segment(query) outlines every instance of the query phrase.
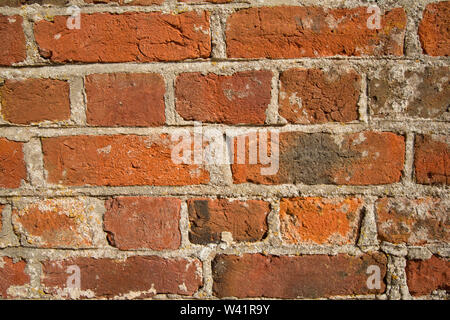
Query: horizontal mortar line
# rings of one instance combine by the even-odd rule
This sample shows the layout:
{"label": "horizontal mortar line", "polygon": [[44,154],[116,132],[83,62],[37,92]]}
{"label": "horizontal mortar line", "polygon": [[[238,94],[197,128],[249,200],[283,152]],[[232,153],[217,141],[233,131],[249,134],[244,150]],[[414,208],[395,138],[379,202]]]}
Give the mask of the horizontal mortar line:
{"label": "horizontal mortar line", "polygon": [[[361,255],[365,253],[359,246],[352,244],[334,245],[304,244],[288,244],[275,245],[267,243],[250,244],[252,243],[237,243],[229,246],[223,249],[219,247],[219,244],[215,244],[211,247],[206,244],[202,245],[192,245],[193,248],[162,251],[148,250],[121,250],[114,248],[107,247],[89,248],[51,248],[19,246],[0,248],[0,254],[27,258],[29,257],[34,260],[43,261],[58,258],[60,259],[78,257],[113,258],[127,258],[135,256],[157,256],[163,258],[193,258],[198,257],[203,249],[210,248],[210,255],[232,255],[245,253],[254,254],[296,256],[301,255],[334,255],[345,253],[352,255]],[[433,253],[443,249],[450,248],[450,245],[446,243],[433,243],[419,246],[403,244],[392,244],[388,249],[381,246],[373,246],[373,250],[391,254],[393,250],[408,250],[423,249],[428,250]]]}
{"label": "horizontal mortar line", "polygon": [[[181,13],[186,11],[201,10],[210,11],[221,9],[231,10],[236,9],[258,8],[265,7],[292,6],[299,7],[312,6],[326,8],[344,8],[348,9],[360,7],[367,7],[374,4],[367,3],[361,0],[357,1],[353,1],[348,5],[342,7],[342,3],[331,0],[325,0],[321,1],[320,5],[314,0],[301,0],[259,1],[239,1],[228,3],[171,3],[167,2],[160,5],[137,6],[129,5],[121,6],[113,4],[112,5],[100,4],[83,4],[77,5],[80,9],[82,13],[115,13],[138,12],[169,12]],[[48,15],[68,15],[67,6],[52,6],[28,5],[28,8],[32,8],[37,11],[46,13]],[[419,7],[421,3],[417,1],[413,4],[403,1],[398,1],[392,5],[383,4],[378,7],[388,10],[395,8],[402,7],[406,10]],[[0,13],[17,14],[26,13],[26,9],[13,7],[0,7]],[[422,3],[428,3],[426,0]]]}
{"label": "horizontal mortar line", "polygon": [[[450,58],[441,56],[435,57],[421,54],[416,56],[384,56],[380,57],[368,56],[361,57],[349,56],[304,57],[288,59],[284,58],[276,59],[257,58],[251,59],[232,58],[216,59],[203,59],[193,60],[173,61],[137,62],[133,61],[125,62],[112,62],[100,63],[96,62],[78,63],[56,64],[27,64],[11,66],[0,66],[0,72],[25,71],[28,69],[32,70],[39,69],[49,69],[70,68],[64,72],[70,72],[70,69],[80,69],[87,74],[92,73],[92,68],[97,68],[99,69],[107,67],[134,67],[137,69],[160,69],[165,72],[167,67],[174,67],[190,66],[198,64],[203,66],[210,63],[211,66],[231,64],[243,64],[260,63],[269,66],[277,67],[287,63],[299,63],[310,62],[314,63],[325,62],[336,62],[336,61],[360,63],[369,63],[373,64],[379,62],[399,61],[423,63],[432,62],[440,63],[441,62],[450,62]],[[113,72],[105,69],[104,73]]]}
{"label": "horizontal mortar line", "polygon": [[312,185],[257,185],[247,184],[228,186],[193,185],[183,186],[133,186],[107,187],[103,186],[95,187],[52,187],[29,189],[0,189],[0,197],[50,197],[101,196],[142,195],[163,197],[190,196],[194,197],[201,196],[215,196],[236,198],[241,196],[265,199],[299,196],[324,196],[353,195],[387,197],[392,196],[418,197],[423,196],[441,196],[445,198],[450,196],[449,191],[450,187],[446,186],[428,186],[416,184],[410,184],[406,185],[400,183],[392,185],[369,186]]}
{"label": "horizontal mortar line", "polygon": [[[229,136],[240,135],[244,135],[250,132],[261,131],[285,133],[289,132],[293,132],[309,134],[322,133],[340,135],[371,131],[380,132],[392,132],[403,135],[407,133],[426,134],[440,134],[447,135],[450,129],[450,122],[420,122],[401,121],[397,122],[369,123],[341,124],[298,125],[294,124],[282,125],[238,126],[231,126],[219,124],[201,124],[202,131],[215,130],[222,134],[228,134]],[[192,124],[176,126],[150,127],[145,128],[131,127],[56,127],[52,128],[46,127],[22,127],[0,126],[0,137],[5,137],[10,140],[26,142],[33,138],[49,138],[54,137],[83,135],[92,136],[125,135],[150,136],[155,135],[176,133],[181,130],[193,133],[196,127]]]}
{"label": "horizontal mortar line", "polygon": [[[287,255],[291,255],[295,256],[299,254],[308,255],[316,254],[327,255],[334,255],[342,253],[365,254],[357,245],[319,245],[303,244],[274,246],[268,243],[248,244],[234,244],[222,250],[217,243],[212,247],[206,245],[192,245],[193,248],[162,251],[148,250],[121,250],[114,248],[107,247],[89,248],[49,248],[21,246],[8,247],[0,249],[0,254],[5,253],[9,255],[24,256],[30,254],[34,259],[38,260],[36,254],[41,255],[40,259],[45,259],[57,256],[63,253],[64,257],[97,257],[101,258],[116,257],[149,256],[156,256],[164,258],[184,257],[186,258],[198,256],[204,248],[210,248],[210,254],[216,255],[225,254],[230,255],[243,253]],[[381,247],[377,249],[381,252]]]}

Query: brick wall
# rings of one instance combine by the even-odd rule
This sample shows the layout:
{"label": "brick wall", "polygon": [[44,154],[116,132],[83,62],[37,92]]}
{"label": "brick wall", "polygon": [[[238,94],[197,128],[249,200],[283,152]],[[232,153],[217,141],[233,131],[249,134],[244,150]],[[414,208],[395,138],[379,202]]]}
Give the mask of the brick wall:
{"label": "brick wall", "polygon": [[[335,1],[131,0],[33,0],[0,0],[0,298],[198,298],[231,297],[392,299],[447,298],[450,284],[449,256],[450,102],[450,2],[426,0]],[[180,131],[187,136],[192,151],[224,144],[228,162],[195,161],[173,161]],[[253,149],[277,140],[276,149],[267,150],[277,168],[268,174],[261,153],[252,161],[238,162],[239,137],[244,137],[242,153],[250,159]],[[214,132],[219,139],[195,143],[200,130]],[[258,132],[256,145],[244,139],[249,132]],[[369,286],[375,275],[380,279],[379,286]],[[229,130],[236,134],[228,141]],[[262,140],[262,132],[271,133]]]}

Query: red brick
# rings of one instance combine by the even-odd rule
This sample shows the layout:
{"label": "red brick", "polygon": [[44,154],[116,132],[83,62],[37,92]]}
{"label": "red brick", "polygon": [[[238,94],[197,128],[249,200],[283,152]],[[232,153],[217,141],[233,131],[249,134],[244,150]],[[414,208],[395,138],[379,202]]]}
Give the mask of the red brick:
{"label": "red brick", "polygon": [[348,9],[326,9],[318,7],[303,7],[283,6],[281,7],[272,7],[252,8],[240,10],[230,16],[227,22],[226,37],[228,57],[239,58],[284,58],[317,57],[341,55],[346,56],[360,56],[371,55],[375,56],[392,55],[403,56],[403,44],[406,22],[406,14],[402,8],[397,8],[385,13],[381,18],[381,29],[369,29],[366,24],[372,14],[367,12],[367,8],[363,7]]}
{"label": "red brick", "polygon": [[421,296],[430,294],[435,290],[444,290],[448,292],[450,289],[450,263],[447,259],[434,256],[427,260],[407,260],[406,271],[407,282],[410,294],[414,296]]}
{"label": "red brick", "polygon": [[18,188],[20,185],[22,180],[25,180],[27,175],[26,170],[24,159],[23,148],[23,143],[19,142],[11,141],[5,138],[0,138],[0,188]]}
{"label": "red brick", "polygon": [[214,122],[232,124],[264,124],[266,116],[265,112],[270,102],[271,96],[271,83],[272,73],[269,71],[247,71],[243,72],[238,72],[230,76],[223,76],[214,74],[188,73],[182,74],[176,78],[176,111],[186,120],[194,120],[206,122]]}
{"label": "red brick", "polygon": [[22,286],[29,283],[30,279],[29,275],[25,273],[26,261],[21,260],[14,262],[12,258],[6,257],[0,257],[0,298],[10,298],[12,295],[8,293],[8,289],[14,286]]}
{"label": "red brick", "polygon": [[172,198],[129,197],[118,197],[110,199],[106,202],[107,211],[104,217],[104,228],[108,235],[108,240],[114,246],[122,250],[139,249],[151,249],[155,250],[176,249],[181,245],[181,236],[179,227],[181,200]]}
{"label": "red brick", "polygon": [[87,120],[88,124],[98,126],[156,126],[165,124],[165,107],[164,100],[165,86],[163,78],[159,75],[155,74],[135,74],[120,73],[116,74],[99,74],[87,75],[85,83],[85,87],[87,98]]}
{"label": "red brick", "polygon": [[221,233],[226,231],[231,233],[234,241],[246,241],[251,242],[263,240],[268,228],[266,218],[270,210],[268,202],[257,200],[249,200],[243,201],[224,199],[212,199],[200,198],[188,200],[188,206],[190,226],[189,238],[191,242],[198,244],[217,243],[221,241]]}
{"label": "red brick", "polygon": [[355,244],[357,240],[359,223],[361,218],[362,200],[355,198],[331,198],[307,197],[305,198],[285,198],[281,200],[280,207],[280,213],[281,233],[284,241],[291,244],[300,243],[327,244],[341,245],[348,244]]}
{"label": "red brick", "polygon": [[0,39],[2,39],[0,46],[0,65],[12,65],[12,64],[24,61],[26,58],[26,49],[25,38],[24,33],[22,29],[22,24],[23,18],[18,15],[8,16],[0,15]]}
{"label": "red brick", "polygon": [[442,2],[432,3],[427,5],[423,14],[423,17],[419,25],[419,37],[424,53],[433,56],[450,56],[450,30],[449,26],[450,12],[450,1],[444,1]]}
{"label": "red brick", "polygon": [[449,184],[450,178],[450,138],[442,135],[417,135],[415,141],[415,162],[414,160],[416,181],[422,184]]}
{"label": "red brick", "polygon": [[[316,255],[299,256],[295,257],[287,256],[264,256],[260,254],[245,254],[241,256],[225,255],[219,255],[213,262],[213,293],[219,297],[236,297],[240,298],[249,297],[292,298],[302,297],[307,298],[314,298],[344,295],[369,294],[382,293],[386,289],[383,281],[386,271],[386,256],[377,253],[371,255],[367,254],[358,257],[341,254],[336,256]],[[369,276],[366,272],[370,265],[380,266],[381,289],[368,289],[366,282]]]}
{"label": "red brick", "polygon": [[325,73],[319,69],[290,69],[282,73],[280,77],[279,112],[289,123],[312,124],[330,122],[347,122],[358,119],[358,104],[359,94],[361,87],[361,78],[355,71],[341,72],[332,71]]}
{"label": "red brick", "polygon": [[43,270],[42,283],[45,287],[44,291],[64,297],[71,293],[66,286],[68,275],[66,271],[68,267],[74,265],[79,267],[80,273],[81,297],[89,297],[90,292],[97,298],[112,298],[116,297],[141,298],[150,297],[156,294],[167,294],[192,295],[202,286],[201,269],[201,263],[197,259],[165,258],[154,256],[134,256],[125,260],[102,258],[97,259],[91,258],[76,258],[59,261],[43,261]]}
{"label": "red brick", "polygon": [[158,12],[141,13],[135,12],[133,13],[115,14],[105,13],[81,14],[81,28],[68,30],[66,26],[67,16],[56,16],[52,22],[43,20],[36,23],[34,27],[34,34],[41,53],[45,57],[54,62],[127,62],[175,61],[209,57],[211,49],[209,30],[209,12],[189,12],[178,14],[165,14]]}
{"label": "red brick", "polygon": [[284,184],[296,184],[300,183],[311,184],[368,185],[386,184],[398,182],[401,177],[403,168],[405,147],[404,137],[388,132],[366,132],[343,134],[339,136],[323,133],[280,132],[279,137],[279,169],[277,173],[272,175],[262,175],[260,170],[268,165],[256,164],[249,164],[247,155],[245,164],[237,164],[236,155],[232,166],[232,171],[234,183]]}
{"label": "red brick", "polygon": [[143,6],[154,5],[158,5],[162,4],[165,0],[134,0],[130,1],[122,0],[85,0],[84,2],[88,3],[101,4],[117,3],[122,6],[124,5],[127,6],[131,5],[132,6]]}
{"label": "red brick", "polygon": [[444,199],[434,198],[421,198],[417,199],[397,198],[384,198],[377,201],[376,205],[377,211],[377,215],[378,235],[380,240],[395,243],[405,243],[413,245],[421,245],[436,242],[450,242],[450,220],[448,214],[450,211],[450,202]]}
{"label": "red brick", "polygon": [[393,68],[381,69],[377,70],[378,75],[370,76],[368,83],[370,113],[375,117],[387,119],[397,119],[405,116],[416,119],[430,119],[445,120],[448,115],[447,110],[450,100],[450,81],[448,77],[450,72],[450,68],[441,66],[427,66],[423,68],[417,68],[417,64],[411,67]]}
{"label": "red brick", "polygon": [[68,120],[70,116],[69,84],[65,81],[49,79],[28,79],[23,81],[11,80],[6,80],[4,85],[0,89],[0,94],[2,106],[1,114],[5,120],[15,124],[24,124],[28,125],[45,121],[57,121]]}
{"label": "red brick", "polygon": [[86,248],[93,247],[96,228],[101,230],[101,221],[93,215],[94,208],[90,206],[84,201],[76,199],[49,199],[36,201],[21,205],[13,209],[12,218],[15,231],[19,234],[22,242],[28,246],[48,248]]}
{"label": "red brick", "polygon": [[171,158],[171,147],[173,143],[167,134],[148,136],[123,135],[103,136],[67,136],[42,139],[44,158],[44,166],[48,173],[48,182],[74,186],[88,185],[105,186],[158,185],[178,185],[201,184],[209,182],[209,173],[199,165],[175,164]]}

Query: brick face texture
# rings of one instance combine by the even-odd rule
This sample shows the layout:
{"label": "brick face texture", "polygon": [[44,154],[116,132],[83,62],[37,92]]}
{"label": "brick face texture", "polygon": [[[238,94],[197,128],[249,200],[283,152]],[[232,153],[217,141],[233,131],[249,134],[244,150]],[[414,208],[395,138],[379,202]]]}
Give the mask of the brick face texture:
{"label": "brick face texture", "polygon": [[449,56],[450,52],[450,32],[448,24],[450,16],[450,2],[448,1],[437,3],[433,3],[426,6],[423,16],[423,18],[419,26],[419,32],[420,40],[424,53],[434,56]]}
{"label": "brick face texture", "polygon": [[328,134],[319,133],[309,134],[293,132],[279,134],[279,171],[274,175],[261,175],[261,165],[243,164],[235,163],[232,167],[233,178],[235,183],[249,182],[267,184],[301,183],[308,184],[332,184],[355,185],[384,184],[398,182],[403,168],[405,146],[403,137],[388,132],[364,132],[352,134],[346,134],[338,138],[332,136]]}
{"label": "brick face texture", "polygon": [[44,166],[48,172],[48,181],[54,183],[68,185],[101,185],[110,186],[133,185],[181,185],[205,183],[209,181],[209,175],[207,171],[197,165],[175,165],[171,159],[170,138],[166,135],[157,135],[145,137],[132,135],[130,136],[80,136],[49,138],[43,139],[42,144],[44,156]]}
{"label": "brick face texture", "polygon": [[201,31],[209,29],[209,14],[205,12],[201,13],[190,12],[174,15],[154,12],[150,13],[127,13],[116,15],[105,13],[85,14],[81,15],[81,20],[87,27],[67,31],[66,24],[67,17],[59,16],[55,17],[53,21],[39,21],[34,25],[35,38],[42,56],[56,62],[130,62],[171,61],[199,58],[206,58],[210,56],[210,36]]}
{"label": "brick face texture", "polygon": [[12,16],[0,15],[0,35],[2,42],[0,53],[0,65],[12,65],[12,64],[24,61],[26,58],[26,51],[25,36],[22,29],[22,23],[23,19],[21,16],[15,15]]}
{"label": "brick face texture", "polygon": [[360,76],[353,71],[338,74],[331,72],[331,75],[325,74],[323,71],[315,69],[306,70],[296,69],[292,69],[284,72],[281,76],[280,101],[280,115],[290,122],[294,123],[307,124],[323,123],[328,122],[349,122],[358,118],[358,108],[357,104],[359,96],[360,86]]}
{"label": "brick face texture", "polygon": [[335,295],[345,295],[375,293],[384,291],[384,286],[377,290],[369,290],[366,285],[366,266],[370,264],[380,267],[382,278],[386,271],[386,257],[382,255],[366,255],[355,257],[345,255],[331,256],[310,256],[288,257],[265,256],[258,254],[246,254],[241,257],[219,255],[213,263],[214,291],[219,297],[227,297],[234,296],[242,298],[250,297],[295,298],[299,297],[312,298],[325,297]]}
{"label": "brick face texture", "polygon": [[0,299],[215,299],[219,298],[342,299],[449,299],[450,213],[449,177],[450,63],[450,1],[426,0],[404,1],[332,1],[150,0],[84,0],[79,2],[80,16],[70,17],[71,0],[0,0]]}
{"label": "brick face texture", "polygon": [[370,15],[364,7],[349,9],[333,9],[327,12],[322,7],[277,7],[273,8],[253,8],[240,10],[229,17],[226,31],[227,47],[228,56],[239,58],[289,58],[331,56],[339,55],[348,56],[375,55],[373,56],[392,55],[403,55],[403,40],[406,23],[406,16],[403,9],[397,8],[383,15],[380,30],[371,30],[365,26]]}
{"label": "brick face texture", "polygon": [[[75,265],[80,268],[80,276],[84,279],[81,285],[82,297],[91,297],[93,292],[94,297],[103,297],[108,298],[126,296],[133,297],[134,292],[139,292],[138,298],[150,297],[159,293],[169,293],[183,295],[191,295],[202,285],[201,274],[201,264],[198,260],[172,259],[164,259],[160,257],[152,256],[141,257],[137,256],[124,260],[81,258],[59,261],[44,261],[42,280],[47,292],[63,292],[59,295],[64,297],[67,275],[66,270],[67,266]],[[181,288],[178,284],[184,284]]]}
{"label": "brick face texture", "polygon": [[20,81],[8,80],[0,89],[0,97],[2,105],[2,113],[3,119],[9,122],[17,124],[27,124],[38,123],[44,121],[57,121],[68,120],[70,117],[69,84],[65,81],[49,79],[29,79],[24,81]]}
{"label": "brick face texture", "polygon": [[207,122],[215,122],[233,124],[264,124],[265,118],[265,112],[270,102],[271,81],[272,73],[267,71],[259,71],[255,72],[245,72],[237,73],[231,76],[221,76],[209,74],[205,76],[198,73],[190,74],[182,74],[177,78],[176,87],[176,108],[178,113],[186,120],[193,120]]}
{"label": "brick face texture", "polygon": [[111,244],[117,248],[125,250],[146,248],[155,250],[172,249],[177,249],[180,245],[181,237],[179,229],[180,211],[181,201],[177,199],[163,198],[129,197],[118,197],[107,201],[106,206],[108,209],[105,215],[104,227],[108,234],[108,239]]}
{"label": "brick face texture", "polygon": [[26,180],[26,171],[24,159],[23,148],[23,143],[12,141],[5,138],[0,138],[0,188],[16,188],[20,186],[22,180]]}
{"label": "brick face texture", "polygon": [[165,116],[164,93],[165,93],[164,82],[161,76],[156,74],[94,74],[86,77],[87,113],[87,120],[88,124],[96,126],[154,126],[163,125],[165,121]]}

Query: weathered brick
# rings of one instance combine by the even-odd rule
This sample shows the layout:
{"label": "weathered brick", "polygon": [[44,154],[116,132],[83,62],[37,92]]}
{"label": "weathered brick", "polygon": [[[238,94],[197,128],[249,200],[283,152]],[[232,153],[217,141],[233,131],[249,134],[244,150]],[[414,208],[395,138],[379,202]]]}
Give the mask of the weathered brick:
{"label": "weathered brick", "polygon": [[81,14],[81,28],[68,30],[66,26],[67,16],[56,16],[52,22],[43,20],[35,23],[34,32],[41,55],[55,62],[129,62],[174,61],[209,57],[211,49],[209,30],[209,12],[189,12],[178,14],[165,14],[158,12],[145,13],[136,12],[132,13],[116,14],[105,13]]}
{"label": "weathered brick", "polygon": [[86,200],[71,198],[59,198],[34,201],[30,201],[26,203],[18,203],[13,210],[12,215],[12,219],[15,232],[19,234],[22,244],[26,246],[49,248],[86,248],[93,247],[99,243],[96,240],[96,234],[101,228],[101,222],[100,217],[95,212],[95,207]]}
{"label": "weathered brick", "polygon": [[450,71],[449,67],[429,66],[422,68],[404,68],[403,65],[400,69],[395,67],[378,71],[378,75],[369,76],[369,101],[370,111],[373,116],[379,118],[399,118],[405,116],[410,118],[441,119],[446,120],[449,116],[448,106],[450,102],[450,81],[448,77]]}
{"label": "weathered brick", "polygon": [[104,217],[104,228],[108,235],[109,242],[114,246],[122,250],[139,249],[152,249],[156,250],[177,249],[181,243],[181,235],[179,227],[181,200],[173,198],[128,197],[117,197],[106,201],[107,212]]}
{"label": "weathered brick", "polygon": [[354,71],[343,72],[333,71],[326,73],[319,69],[290,69],[282,73],[280,77],[279,112],[289,123],[312,124],[330,122],[347,122],[358,119],[358,104],[359,94],[361,87],[361,77]]}
{"label": "weathered brick", "polygon": [[355,244],[357,239],[362,207],[362,200],[355,198],[328,198],[310,197],[303,198],[282,198],[280,205],[280,223],[281,233],[284,241],[288,243],[304,243],[341,245],[346,244]]}
{"label": "weathered brick", "polygon": [[[133,256],[125,260],[102,258],[75,258],[58,261],[44,261],[42,278],[41,282],[45,288],[44,291],[62,297],[73,296],[106,298],[123,297],[130,299],[150,297],[156,294],[167,294],[192,295],[202,286],[201,263],[198,259],[166,258],[154,256]],[[69,275],[66,271],[69,266],[77,266],[80,270],[80,281],[81,289],[78,294],[65,286]]]}
{"label": "weathered brick", "polygon": [[380,240],[395,243],[405,243],[413,245],[421,245],[434,242],[450,242],[450,220],[448,213],[450,210],[450,203],[448,200],[436,198],[420,198],[416,199],[400,198],[384,198],[378,200],[376,204],[377,214],[378,236]]}
{"label": "weathered brick", "polygon": [[0,65],[12,65],[12,64],[24,61],[26,58],[26,49],[25,36],[22,27],[23,18],[18,15],[8,16],[0,15],[0,39],[2,39],[0,46]]}
{"label": "weathered brick", "polygon": [[15,286],[22,286],[29,283],[30,279],[29,275],[25,273],[26,262],[22,260],[17,261],[13,261],[13,259],[8,257],[0,257],[0,298],[9,298],[15,296],[7,290]]}
{"label": "weathered brick", "polygon": [[0,138],[0,188],[18,188],[23,180],[25,180],[27,176],[25,164],[24,160],[23,147],[23,143],[19,142],[11,141],[5,138]]}
{"label": "weathered brick", "polygon": [[448,259],[432,256],[429,260],[411,260],[407,261],[406,270],[406,274],[407,282],[410,294],[414,296],[421,296],[430,294],[435,290],[444,290],[448,292],[450,289],[450,263]]}
{"label": "weathered brick", "polygon": [[319,7],[302,7],[284,6],[282,7],[269,7],[242,9],[228,17],[226,33],[227,51],[228,57],[239,58],[284,58],[317,57],[341,55],[346,56],[364,56],[371,55],[375,56],[392,55],[401,56],[403,52],[403,44],[406,22],[406,14],[402,8],[395,8],[381,16],[381,29],[368,29],[367,24],[371,15],[365,7],[338,9],[326,9]]}
{"label": "weathered brick", "polygon": [[[380,253],[362,255],[358,257],[341,254],[336,256],[318,255],[310,255],[293,257],[289,256],[264,256],[260,254],[243,254],[242,256],[224,255],[217,256],[213,262],[213,293],[219,297],[229,297],[233,296],[239,298],[252,297],[291,298],[301,297],[306,298],[313,298],[346,295],[383,293],[385,289],[384,279],[386,271],[386,257]],[[366,272],[370,264],[380,267],[380,289],[369,289],[366,282],[369,276]]]}
{"label": "weathered brick", "polygon": [[419,29],[418,31],[420,40],[424,53],[433,56],[450,56],[450,30],[449,26],[450,12],[450,1],[443,1],[441,2],[432,3],[427,5],[423,14],[423,17],[419,25]]}
{"label": "weathered brick", "polygon": [[450,178],[450,137],[441,135],[418,135],[415,139],[415,161],[414,161],[416,181],[422,184],[449,184]]}
{"label": "weathered brick", "polygon": [[171,147],[174,143],[167,134],[148,136],[123,135],[103,136],[67,136],[42,139],[42,144],[44,156],[44,166],[48,173],[48,182],[74,186],[88,185],[106,186],[135,185],[178,185],[201,184],[209,182],[209,173],[203,167],[193,164],[175,164],[171,158]]}
{"label": "weathered brick", "polygon": [[[279,171],[272,175],[261,175],[261,169],[268,166],[263,164],[249,164],[248,155],[244,164],[238,163],[236,151],[232,171],[234,183],[285,184],[296,184],[300,183],[309,184],[373,185],[398,182],[401,178],[404,162],[405,143],[404,137],[388,132],[367,132],[344,134],[338,136],[325,133],[280,132],[279,137],[279,156],[274,155],[274,161],[279,160]],[[234,139],[235,144],[238,139]]]}
{"label": "weathered brick", "polygon": [[6,80],[4,84],[0,89],[0,97],[2,105],[1,114],[5,120],[15,124],[23,124],[27,125],[47,121],[56,121],[69,120],[70,116],[69,84],[65,81],[50,79],[28,79],[23,81],[13,80]]}
{"label": "weathered brick", "polygon": [[201,198],[188,200],[188,206],[190,226],[189,238],[191,242],[198,244],[216,243],[220,242],[222,232],[231,232],[234,241],[246,241],[251,242],[263,240],[268,228],[266,219],[270,209],[268,202],[257,200],[249,200],[243,201],[224,199],[211,199]]}
{"label": "weathered brick", "polygon": [[200,73],[184,73],[177,77],[176,84],[176,111],[186,120],[194,120],[206,122],[214,122],[232,124],[264,124],[266,116],[265,112],[270,102],[271,96],[271,83],[272,73],[269,71],[247,71],[243,72],[238,72],[230,76],[216,75],[211,73],[204,75]]}
{"label": "weathered brick", "polygon": [[86,76],[85,86],[87,101],[87,120],[88,124],[98,126],[156,126],[165,124],[165,107],[164,100],[165,86],[163,78],[159,75],[155,74],[135,74],[119,73],[117,74],[94,74]]}

